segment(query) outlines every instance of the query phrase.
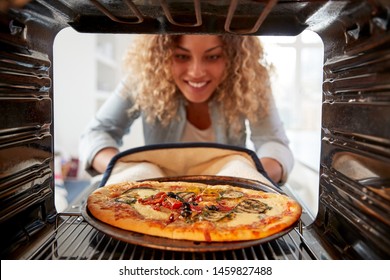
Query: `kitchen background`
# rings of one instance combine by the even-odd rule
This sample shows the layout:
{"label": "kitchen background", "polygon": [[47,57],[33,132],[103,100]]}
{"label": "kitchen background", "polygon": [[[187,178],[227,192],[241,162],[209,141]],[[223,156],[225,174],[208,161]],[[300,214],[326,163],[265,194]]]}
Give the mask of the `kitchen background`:
{"label": "kitchen background", "polygon": [[[83,189],[88,186],[91,178],[78,163],[78,146],[80,135],[89,121],[120,80],[123,74],[122,59],[127,47],[131,41],[133,35],[113,34],[80,34],[70,28],[63,30],[57,35],[54,46],[53,76],[54,96],[55,141],[56,159],[55,169],[56,177],[56,205],[58,211],[66,211],[72,208],[72,202]],[[273,80],[274,94],[278,108],[288,134],[296,160],[293,171],[286,186],[298,195],[300,201],[312,216],[316,216],[318,205],[318,179],[320,150],[322,85],[323,45],[319,36],[309,31],[305,31],[297,37],[271,36],[264,36],[260,38],[264,45],[268,58],[274,65],[276,75]],[[137,120],[130,133],[124,140],[123,150],[144,145],[141,120]]]}

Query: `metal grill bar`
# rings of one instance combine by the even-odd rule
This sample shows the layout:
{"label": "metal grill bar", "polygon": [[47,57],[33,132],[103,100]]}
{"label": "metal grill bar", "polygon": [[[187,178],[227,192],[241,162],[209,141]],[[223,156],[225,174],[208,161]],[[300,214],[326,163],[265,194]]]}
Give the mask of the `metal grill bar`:
{"label": "metal grill bar", "polygon": [[[80,256],[76,259],[80,259],[81,256],[86,255],[86,250],[87,252],[88,247],[85,246],[81,253],[80,252]],[[94,228],[90,228],[89,234],[90,233],[92,233],[93,229]],[[83,246],[82,245],[81,241],[79,244],[79,247]],[[95,232],[95,236],[97,233],[98,232]]]}
{"label": "metal grill bar", "polygon": [[261,257],[262,255],[264,260],[268,260],[268,258],[264,250],[263,246],[259,246],[260,251],[261,253]]}
{"label": "metal grill bar", "polygon": [[[238,7],[238,0],[230,0],[229,6],[224,26],[225,31],[232,33],[243,35],[256,33],[275,5],[277,4],[278,0],[268,0],[264,8],[258,17],[255,23],[252,27],[248,28],[240,29],[236,29],[232,28],[232,22]],[[119,18],[111,11],[98,0],[88,0],[92,3],[104,14],[113,21],[116,22],[126,24],[138,24],[144,22],[144,17],[139,10],[132,0],[125,0],[125,2],[134,14],[136,18],[124,20]],[[161,7],[168,21],[173,25],[181,27],[198,27],[202,25],[201,3],[200,0],[194,0],[194,11],[196,19],[194,23],[180,22],[174,19],[173,14],[166,0],[160,0]]]}
{"label": "metal grill bar", "polygon": [[102,4],[97,0],[90,0],[99,10],[112,20],[119,23],[126,24],[138,24],[143,22],[144,18],[141,13],[135,5],[131,0],[125,0],[125,2],[135,15],[137,19],[134,19],[122,20],[117,17],[109,10]]}
{"label": "metal grill bar", "polygon": [[194,0],[194,7],[195,11],[196,21],[194,24],[186,23],[179,23],[173,19],[171,12],[169,11],[169,7],[166,1],[165,0],[161,0],[161,5],[166,16],[169,22],[174,25],[181,26],[185,26],[183,27],[190,26],[194,26],[192,27],[200,26],[202,25],[201,8],[200,0]]}
{"label": "metal grill bar", "polygon": [[252,28],[244,29],[239,29],[233,30],[231,27],[232,21],[238,4],[238,0],[231,0],[229,7],[228,13],[226,19],[224,29],[225,27],[225,31],[242,35],[245,34],[251,34],[257,32],[261,25],[278,1],[279,0],[269,0],[261,13],[258,18],[256,22]]}
{"label": "metal grill bar", "polygon": [[78,260],[99,260],[103,259],[114,260],[120,260],[167,259],[176,260],[180,259],[205,260],[229,260],[294,259],[312,259],[313,255],[307,250],[306,246],[302,246],[301,242],[303,238],[298,229],[294,230],[280,238],[269,242],[251,247],[228,251],[208,252],[201,253],[193,252],[180,252],[160,250],[131,244],[114,239],[102,233],[94,228],[84,221],[80,214],[70,213],[59,214],[57,218],[58,222],[57,226],[53,234],[48,239],[36,252],[31,255],[29,259],[44,259],[48,260],[53,259]]}
{"label": "metal grill bar", "polygon": [[[286,242],[286,243],[289,247],[290,255],[294,258],[292,259],[298,260],[303,258],[296,254],[296,252],[295,248],[299,248],[299,246],[291,236],[292,232],[290,235],[286,236],[283,237],[283,238]],[[299,251],[298,249],[297,251]]]}

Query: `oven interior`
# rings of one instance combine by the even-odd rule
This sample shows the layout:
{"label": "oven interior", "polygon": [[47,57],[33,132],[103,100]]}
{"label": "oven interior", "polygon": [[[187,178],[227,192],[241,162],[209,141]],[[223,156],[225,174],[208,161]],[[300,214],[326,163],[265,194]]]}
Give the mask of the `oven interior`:
{"label": "oven interior", "polygon": [[[390,161],[390,49],[390,4],[387,0],[355,1],[274,1],[225,0],[221,1],[157,1],[61,0],[55,1],[35,0],[20,8],[9,9],[0,16],[0,99],[2,111],[0,115],[0,221],[3,237],[0,242],[2,259],[387,259],[390,255],[390,205],[389,201]],[[53,110],[53,43],[58,32],[69,26],[81,33],[110,33],[125,34],[148,33],[199,33],[216,34],[226,32],[242,35],[274,35],[295,36],[306,30],[316,32],[322,39],[324,47],[322,98],[321,144],[318,215],[313,220],[305,211],[300,222],[289,234],[270,242],[246,248],[219,252],[188,252],[168,251],[124,243],[101,233],[85,222],[78,211],[71,213],[57,213],[54,202],[54,132],[55,122]]]}

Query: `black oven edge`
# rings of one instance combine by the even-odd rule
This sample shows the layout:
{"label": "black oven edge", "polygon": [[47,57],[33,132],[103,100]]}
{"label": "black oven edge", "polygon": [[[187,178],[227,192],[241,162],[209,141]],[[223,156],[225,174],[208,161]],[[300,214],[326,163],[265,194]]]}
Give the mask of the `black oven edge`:
{"label": "black oven edge", "polygon": [[[256,34],[295,35],[306,28],[317,32],[323,40],[325,49],[324,64],[322,135],[321,146],[319,211],[314,223],[302,231],[307,235],[307,246],[321,252],[315,254],[316,258],[353,259],[388,259],[390,255],[390,203],[383,191],[388,191],[390,177],[390,73],[390,3],[383,1],[297,1],[279,1],[262,26]],[[72,2],[39,0],[30,2],[23,10],[13,9],[0,17],[0,100],[2,111],[0,118],[0,222],[2,230],[1,259],[20,258],[15,253],[22,249],[30,250],[36,246],[34,242],[47,238],[54,227],[57,214],[54,203],[54,170],[53,67],[53,44],[56,34],[65,27],[71,26],[82,32],[157,33],[216,33],[223,32],[225,17],[210,4],[204,3],[205,15],[203,26],[191,27],[172,24],[161,13],[159,7],[142,6],[140,10],[146,14],[144,22],[138,26],[114,22],[103,15],[87,1]],[[350,170],[370,171],[377,176],[373,178],[361,178]],[[180,22],[182,16],[179,12],[174,18]],[[248,15],[248,19],[253,21],[256,15]],[[217,13],[215,17],[209,17],[213,12]]]}

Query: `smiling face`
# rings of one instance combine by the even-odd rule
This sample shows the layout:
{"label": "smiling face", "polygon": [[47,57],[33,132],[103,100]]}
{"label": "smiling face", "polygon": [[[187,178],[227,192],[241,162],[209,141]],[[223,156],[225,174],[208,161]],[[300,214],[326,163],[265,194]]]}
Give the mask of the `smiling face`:
{"label": "smiling face", "polygon": [[173,77],[176,84],[182,93],[189,102],[198,103],[202,103],[208,101],[211,96],[222,80],[226,66],[226,60],[221,39],[217,36],[205,35],[182,35],[173,51],[172,70]]}

